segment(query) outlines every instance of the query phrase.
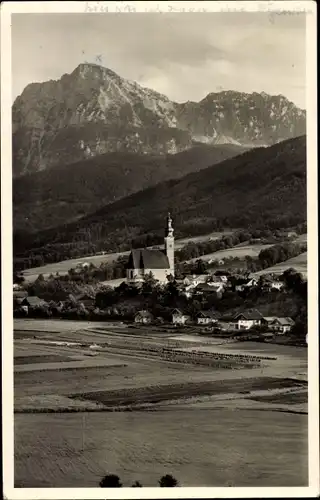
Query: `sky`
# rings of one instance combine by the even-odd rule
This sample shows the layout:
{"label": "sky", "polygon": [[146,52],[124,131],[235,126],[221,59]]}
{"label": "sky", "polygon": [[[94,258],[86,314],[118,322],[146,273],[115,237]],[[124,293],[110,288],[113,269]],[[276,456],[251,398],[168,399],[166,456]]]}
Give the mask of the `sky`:
{"label": "sky", "polygon": [[244,92],[266,92],[273,95],[283,95],[300,107],[305,108],[305,71],[306,60],[305,24],[305,14],[283,15],[271,15],[267,13],[171,13],[43,14],[12,14],[12,99],[16,98],[29,83],[58,79],[65,73],[70,73],[82,62],[97,63],[109,68],[122,76],[166,95],[172,100],[179,102],[202,100],[208,93],[223,90],[234,90]]}

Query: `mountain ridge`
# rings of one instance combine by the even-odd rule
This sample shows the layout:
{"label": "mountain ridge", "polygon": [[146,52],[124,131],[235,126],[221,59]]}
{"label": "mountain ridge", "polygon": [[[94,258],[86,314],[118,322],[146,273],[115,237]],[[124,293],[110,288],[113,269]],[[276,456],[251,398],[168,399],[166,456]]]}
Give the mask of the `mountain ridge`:
{"label": "mountain ridge", "polygon": [[247,147],[266,146],[305,133],[305,111],[300,109],[283,96],[270,96],[264,92],[250,94],[232,91],[211,92],[199,102],[178,103],[155,91],[141,86],[137,83],[123,78],[110,69],[97,65],[82,63],[69,74],[65,74],[59,79],[46,82],[29,84],[14,102],[12,109],[13,135],[13,175],[18,176],[64,163],[68,164],[108,152],[132,152],[142,154],[174,154],[190,148],[197,142],[212,144],[232,143]]}
{"label": "mountain ridge", "polygon": [[182,177],[187,174],[218,163],[226,159],[243,153],[246,149],[236,145],[228,144],[213,146],[201,144],[174,155],[140,155],[136,153],[107,153],[67,165],[61,165],[38,172],[30,173],[13,179],[13,225],[15,230],[27,230],[34,231],[56,226],[67,221],[75,220],[123,197],[166,180]]}
{"label": "mountain ridge", "polygon": [[182,237],[208,233],[222,227],[261,227],[279,228],[290,227],[306,221],[306,137],[302,136],[265,148],[256,148],[215,165],[187,175],[181,178],[166,181],[121,199],[75,222],[50,230],[42,231],[32,237],[28,242],[26,238],[16,238],[14,246],[16,254],[21,257],[34,250],[44,256],[48,261],[61,260],[72,257],[74,251],[84,254],[92,252],[129,249],[131,240],[152,233],[156,235],[163,233],[163,218],[169,210],[173,215],[176,237]]}

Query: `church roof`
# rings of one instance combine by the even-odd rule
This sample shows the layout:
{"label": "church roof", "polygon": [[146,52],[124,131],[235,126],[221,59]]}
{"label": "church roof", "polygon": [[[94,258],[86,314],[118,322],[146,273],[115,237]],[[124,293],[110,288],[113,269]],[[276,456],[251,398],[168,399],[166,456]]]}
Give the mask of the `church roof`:
{"label": "church roof", "polygon": [[128,262],[128,269],[170,269],[168,258],[163,252],[159,250],[139,249],[133,249],[130,254]]}

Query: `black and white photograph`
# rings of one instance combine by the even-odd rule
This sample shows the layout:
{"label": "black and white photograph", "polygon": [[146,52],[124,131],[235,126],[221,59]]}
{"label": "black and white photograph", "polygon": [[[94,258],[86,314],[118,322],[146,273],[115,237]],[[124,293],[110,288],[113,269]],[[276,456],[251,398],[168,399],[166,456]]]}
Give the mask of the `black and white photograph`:
{"label": "black and white photograph", "polygon": [[217,489],[223,497],[237,497],[238,488],[255,497],[282,496],[318,496],[319,488],[317,256],[316,63],[315,2],[88,2],[5,2],[1,12],[2,230],[3,378],[4,493],[7,499],[130,498],[173,497],[208,496]]}

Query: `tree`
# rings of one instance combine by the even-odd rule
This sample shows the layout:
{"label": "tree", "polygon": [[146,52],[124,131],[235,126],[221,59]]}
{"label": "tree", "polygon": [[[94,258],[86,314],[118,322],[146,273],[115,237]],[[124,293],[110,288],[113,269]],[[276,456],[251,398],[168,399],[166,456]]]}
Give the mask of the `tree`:
{"label": "tree", "polygon": [[156,288],[158,283],[154,276],[152,272],[146,274],[143,282],[141,291],[142,295],[148,295],[152,293],[155,289]]}
{"label": "tree", "polygon": [[132,487],[142,487],[142,485],[139,481],[135,481],[132,485]]}
{"label": "tree", "polygon": [[108,474],[102,478],[99,484],[100,487],[107,488],[117,488],[122,487],[122,482],[121,484],[119,476],[113,474]]}
{"label": "tree", "polygon": [[159,486],[162,487],[174,487],[178,486],[178,482],[172,475],[168,474],[163,476],[162,476],[160,480],[159,481]]}

